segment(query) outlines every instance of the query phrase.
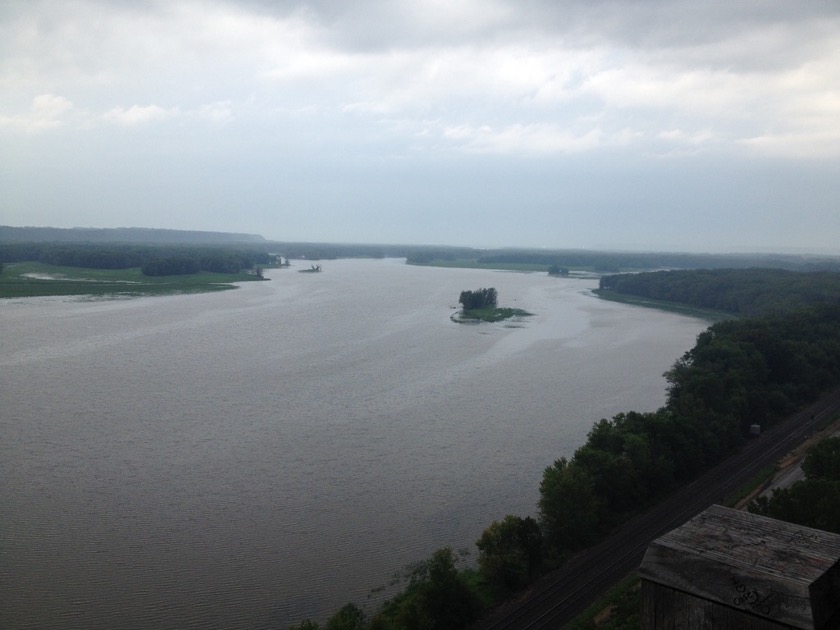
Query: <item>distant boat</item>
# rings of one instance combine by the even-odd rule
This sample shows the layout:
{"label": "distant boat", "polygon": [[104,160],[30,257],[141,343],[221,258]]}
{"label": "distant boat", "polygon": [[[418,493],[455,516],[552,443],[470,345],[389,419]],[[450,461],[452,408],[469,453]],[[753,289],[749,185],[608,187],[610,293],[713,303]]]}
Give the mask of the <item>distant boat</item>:
{"label": "distant boat", "polygon": [[303,269],[299,270],[299,272],[308,273],[315,273],[323,271],[320,265],[310,265],[312,266],[308,269]]}

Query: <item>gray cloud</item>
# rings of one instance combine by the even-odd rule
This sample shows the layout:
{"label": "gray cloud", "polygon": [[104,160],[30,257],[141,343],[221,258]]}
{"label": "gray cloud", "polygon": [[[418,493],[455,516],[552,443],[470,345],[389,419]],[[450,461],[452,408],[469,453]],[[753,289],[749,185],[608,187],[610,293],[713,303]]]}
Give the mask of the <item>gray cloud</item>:
{"label": "gray cloud", "polygon": [[[798,247],[829,247],[837,187],[830,174],[840,159],[840,53],[836,46],[840,9],[835,3],[545,0],[298,2],[239,1],[35,2],[0,5],[0,142],[11,149],[0,154],[0,183],[14,192],[0,200],[0,211],[12,223],[128,225],[132,215],[157,227],[200,227],[265,232],[271,237],[375,239],[490,244],[580,246],[598,243],[676,248],[684,225],[683,247],[748,249],[796,238]],[[732,233],[705,219],[719,215],[740,228]],[[438,229],[425,216],[447,216]]]}

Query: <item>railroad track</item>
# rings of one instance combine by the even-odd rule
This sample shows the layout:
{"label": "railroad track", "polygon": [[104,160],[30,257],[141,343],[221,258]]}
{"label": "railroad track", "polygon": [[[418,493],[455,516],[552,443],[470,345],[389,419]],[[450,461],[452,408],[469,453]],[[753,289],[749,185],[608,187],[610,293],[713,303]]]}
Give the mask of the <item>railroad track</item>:
{"label": "railroad track", "polygon": [[763,468],[778,461],[791,450],[800,444],[827,419],[840,410],[840,388],[836,388],[812,405],[765,432],[762,436],[749,442],[741,451],[722,462],[686,486],[681,488],[652,508],[628,521],[618,530],[599,544],[574,556],[566,565],[539,581],[527,598],[478,624],[476,628],[483,630],[528,630],[561,628],[592,604],[607,590],[638,567],[650,542],[678,526],[745,485]]}

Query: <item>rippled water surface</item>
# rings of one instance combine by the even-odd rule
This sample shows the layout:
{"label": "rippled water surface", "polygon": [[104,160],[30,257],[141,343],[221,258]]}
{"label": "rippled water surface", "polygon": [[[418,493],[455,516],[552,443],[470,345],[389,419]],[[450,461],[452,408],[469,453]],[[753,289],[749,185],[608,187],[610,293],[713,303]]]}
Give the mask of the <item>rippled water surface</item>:
{"label": "rippled water surface", "polygon": [[[654,410],[665,401],[664,372],[707,325],[699,320],[601,301],[588,294],[596,282],[532,274],[410,267],[399,261],[325,261],[323,274],[300,274],[293,269],[268,271],[271,282],[247,283],[237,290],[214,294],[107,301],[20,300],[0,303],[0,628],[284,628],[306,616],[321,620],[349,600],[371,608],[370,590],[386,584],[394,571],[442,546],[471,547],[488,523],[509,513],[534,514],[542,469],[582,444],[592,422],[624,410]],[[458,325],[449,320],[461,290],[494,286],[503,305],[518,306],[536,314],[517,325]]]}

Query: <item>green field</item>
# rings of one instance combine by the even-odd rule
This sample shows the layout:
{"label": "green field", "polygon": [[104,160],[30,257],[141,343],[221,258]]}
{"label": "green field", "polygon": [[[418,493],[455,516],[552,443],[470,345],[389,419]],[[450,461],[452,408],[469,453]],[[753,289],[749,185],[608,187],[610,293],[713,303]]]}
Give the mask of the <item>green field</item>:
{"label": "green field", "polygon": [[32,262],[6,264],[0,277],[0,298],[14,298],[48,296],[87,296],[99,298],[120,298],[161,295],[185,294],[218,291],[236,288],[234,282],[260,280],[256,275],[245,272],[237,274],[203,273],[172,276],[144,276],[139,268],[108,270],[57,266]]}

